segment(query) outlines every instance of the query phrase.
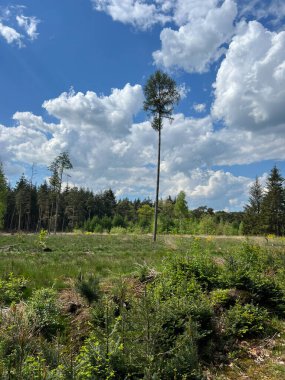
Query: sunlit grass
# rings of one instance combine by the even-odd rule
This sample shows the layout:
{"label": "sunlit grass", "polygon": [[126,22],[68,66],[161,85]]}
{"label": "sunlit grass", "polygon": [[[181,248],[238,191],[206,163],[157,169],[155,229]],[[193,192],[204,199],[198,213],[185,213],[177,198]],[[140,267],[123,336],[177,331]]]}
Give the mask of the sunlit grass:
{"label": "sunlit grass", "polygon": [[[29,279],[30,287],[35,288],[46,286],[53,286],[57,288],[66,287],[70,280],[75,280],[79,274],[92,273],[106,280],[113,280],[134,273],[139,265],[146,263],[150,267],[154,267],[158,270],[163,264],[163,258],[174,253],[184,255],[191,254],[195,245],[195,251],[220,257],[228,256],[238,251],[240,247],[248,238],[233,238],[178,236],[159,236],[158,241],[154,244],[150,235],[108,235],[60,234],[47,236],[46,245],[50,252],[44,252],[39,244],[39,235],[15,234],[17,235],[0,235],[0,277],[12,272],[16,275],[22,275]],[[271,250],[274,245],[274,251],[284,256],[285,241],[278,239],[270,239],[270,243],[264,238],[258,238],[250,240]]]}
{"label": "sunlit grass", "polygon": [[[257,250],[261,262],[270,267],[274,268],[274,275],[283,289],[285,282],[285,243],[284,239],[273,237],[269,239],[264,237],[257,238],[235,237],[211,237],[160,235],[158,241],[154,244],[150,235],[141,235],[79,234],[61,234],[47,236],[44,246],[39,243],[39,235],[0,235],[0,278],[12,272],[17,276],[24,276],[28,281],[28,287],[25,292],[26,301],[35,288],[52,287],[59,289],[73,287],[79,274],[86,275],[91,273],[100,278],[103,290],[107,291],[114,285],[119,285],[121,280],[133,280],[124,278],[132,276],[144,265],[157,271],[163,270],[169,256],[201,256],[210,262],[213,258],[216,264],[224,265],[231,256],[236,259],[244,252],[244,243],[249,243],[263,247]],[[213,379],[228,379],[249,378],[253,380],[266,379],[280,379],[284,377],[285,348],[284,322],[279,320],[280,326],[275,330],[281,333],[273,337],[274,345],[270,346],[270,357],[265,357],[263,362],[257,363],[247,352],[244,356],[238,353],[236,358],[232,357],[221,369],[217,367],[212,370]],[[255,341],[250,341],[247,349],[255,348]],[[263,349],[263,340],[256,343]],[[268,271],[269,276],[273,275]]]}
{"label": "sunlit grass", "polygon": [[92,272],[100,277],[111,279],[132,273],[136,269],[137,265],[145,262],[151,266],[160,266],[163,257],[167,255],[171,249],[161,241],[154,245],[150,236],[135,236],[87,235],[64,235],[48,236],[46,244],[51,251],[47,252],[42,251],[38,244],[38,237],[35,235],[12,236],[0,236],[0,276],[12,272],[17,275],[22,275],[28,278],[32,287],[52,286],[59,287],[65,286],[69,279],[76,279],[79,273],[83,274]]}

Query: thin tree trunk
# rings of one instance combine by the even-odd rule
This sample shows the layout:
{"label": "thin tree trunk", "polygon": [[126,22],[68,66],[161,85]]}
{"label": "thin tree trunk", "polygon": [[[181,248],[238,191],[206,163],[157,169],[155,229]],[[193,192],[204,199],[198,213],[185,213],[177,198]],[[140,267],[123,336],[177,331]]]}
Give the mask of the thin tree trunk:
{"label": "thin tree trunk", "polygon": [[52,224],[53,210],[53,200],[52,200],[50,212],[49,217],[48,232],[50,235],[51,231]]}
{"label": "thin tree trunk", "polygon": [[55,219],[54,226],[54,234],[56,234],[57,228],[58,211],[59,205],[59,194],[57,194],[56,201]]}
{"label": "thin tree trunk", "polygon": [[42,208],[43,207],[39,206],[39,213],[36,229],[36,231],[39,232],[41,228],[40,229],[41,225],[41,221],[43,220],[43,215],[42,217],[43,213]]}
{"label": "thin tree trunk", "polygon": [[56,234],[57,228],[57,221],[58,217],[59,205],[61,190],[62,183],[63,171],[63,167],[61,167],[60,170],[60,176],[59,187],[56,199],[56,206],[55,217],[54,234]]}
{"label": "thin tree trunk", "polygon": [[62,223],[62,227],[61,231],[64,232],[65,216],[65,214],[63,214]]}
{"label": "thin tree trunk", "polygon": [[157,174],[156,193],[155,206],[154,225],[153,239],[154,243],[156,241],[157,229],[158,210],[159,189],[160,175],[160,159],[161,141],[161,124],[159,127],[158,134],[159,132],[158,143],[158,153],[157,170]]}
{"label": "thin tree trunk", "polygon": [[18,221],[18,231],[22,230],[21,229],[21,205],[20,203],[20,207]]}
{"label": "thin tree trunk", "polygon": [[14,228],[17,229],[15,227],[17,226],[13,226],[13,224],[15,213],[15,208],[14,206],[13,211],[10,221],[10,233]]}

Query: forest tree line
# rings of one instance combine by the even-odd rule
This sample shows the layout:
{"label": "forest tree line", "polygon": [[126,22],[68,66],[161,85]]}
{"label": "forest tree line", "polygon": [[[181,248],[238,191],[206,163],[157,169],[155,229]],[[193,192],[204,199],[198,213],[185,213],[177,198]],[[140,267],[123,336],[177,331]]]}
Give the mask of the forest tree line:
{"label": "forest tree line", "polygon": [[[54,170],[48,184],[46,181],[38,187],[22,175],[14,187],[8,185],[2,165],[0,168],[0,229],[10,232],[20,231],[29,232],[36,232],[44,229],[50,232],[60,231],[66,232],[78,229],[89,232],[114,232],[118,233],[131,232],[146,233],[151,232],[153,227],[154,203],[149,199],[116,199],[114,192],[110,189],[96,194],[89,189],[65,186],[62,190],[62,180],[63,168],[55,167],[49,169]],[[285,196],[284,181],[278,168],[274,166],[267,178],[265,189],[257,178],[250,189],[249,200],[243,211],[237,212],[216,211],[204,205],[190,211],[187,204],[186,195],[182,190],[175,198],[160,199],[158,206],[158,233],[178,233],[220,235],[259,235],[274,234],[280,236],[285,234]]]}

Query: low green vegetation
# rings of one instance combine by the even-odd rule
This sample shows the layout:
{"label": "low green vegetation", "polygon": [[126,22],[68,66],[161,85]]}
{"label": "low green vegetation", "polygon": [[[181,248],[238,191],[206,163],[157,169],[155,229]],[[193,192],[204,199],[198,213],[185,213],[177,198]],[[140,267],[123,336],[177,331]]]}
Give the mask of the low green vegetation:
{"label": "low green vegetation", "polygon": [[[267,358],[285,355],[281,340],[284,333],[285,301],[285,241],[281,238],[247,240],[243,238],[211,238],[159,236],[157,243],[153,244],[149,235],[96,235],[92,234],[54,235],[28,235],[0,236],[0,379],[11,379],[66,379],[230,379],[239,378],[236,369],[241,364],[254,380],[254,361],[245,353],[258,345],[278,339]],[[278,379],[282,370],[277,361],[266,359],[264,366],[265,379]]]}
{"label": "low green vegetation", "polygon": [[146,264],[157,266],[168,251],[168,247],[162,240],[154,246],[148,236],[122,235],[102,235],[77,233],[79,234],[53,235],[45,236],[43,249],[42,234],[35,234],[31,235],[19,234],[7,236],[0,236],[0,273],[6,276],[11,272],[17,275],[23,275],[28,279],[32,288],[46,287],[65,288],[69,279],[77,279],[80,273],[85,279],[91,272],[104,279],[112,279],[131,274],[137,266]]}

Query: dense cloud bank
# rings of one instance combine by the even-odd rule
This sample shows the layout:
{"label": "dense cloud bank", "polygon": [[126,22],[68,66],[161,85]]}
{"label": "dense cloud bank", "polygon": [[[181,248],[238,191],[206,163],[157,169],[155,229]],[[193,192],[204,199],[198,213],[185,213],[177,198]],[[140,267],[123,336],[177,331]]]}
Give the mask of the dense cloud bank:
{"label": "dense cloud bank", "polygon": [[[257,163],[266,160],[284,160],[285,102],[285,32],[278,26],[285,14],[285,8],[280,1],[264,3],[260,0],[248,2],[208,0],[203,1],[191,0],[146,1],[128,0],[92,0],[94,11],[105,12],[116,21],[127,23],[148,33],[155,23],[161,26],[161,48],[153,53],[154,64],[167,70],[182,70],[187,73],[203,73],[216,65],[216,76],[213,85],[212,103],[209,111],[204,103],[190,105],[196,112],[197,118],[176,111],[172,123],[165,122],[162,137],[161,196],[176,195],[179,190],[185,190],[193,208],[203,203],[217,209],[240,209],[247,198],[248,186],[253,180],[244,176],[236,176],[230,172],[230,166]],[[44,113],[48,113],[51,118],[27,112],[15,112],[13,127],[0,125],[0,140],[1,158],[9,177],[24,170],[24,165],[34,163],[45,168],[61,151],[68,150],[74,167],[72,182],[76,185],[90,187],[96,191],[110,187],[115,190],[118,196],[153,197],[157,154],[157,136],[148,121],[138,123],[134,117],[141,111],[143,104],[143,90],[141,85],[126,84],[122,89],[113,89],[109,95],[98,95],[93,91],[64,93],[43,103]],[[30,39],[36,38],[37,19],[28,19],[20,9],[16,13],[0,14],[0,32],[9,43],[17,40],[17,35],[4,23],[14,15],[20,28],[24,28]],[[260,9],[266,9],[269,21],[266,26],[262,24],[266,14]]]}

